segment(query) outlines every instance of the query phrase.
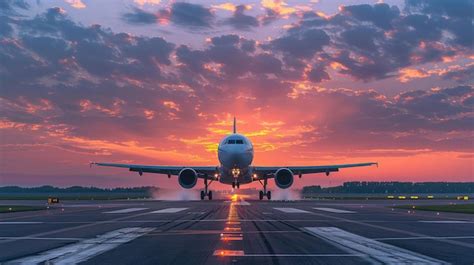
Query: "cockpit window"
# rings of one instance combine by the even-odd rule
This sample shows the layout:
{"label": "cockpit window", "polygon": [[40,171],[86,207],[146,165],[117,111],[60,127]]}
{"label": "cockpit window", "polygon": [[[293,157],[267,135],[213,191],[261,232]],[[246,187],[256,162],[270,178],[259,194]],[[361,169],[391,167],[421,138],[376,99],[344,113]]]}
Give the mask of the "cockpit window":
{"label": "cockpit window", "polygon": [[242,139],[230,139],[226,141],[226,144],[243,144],[246,142]]}

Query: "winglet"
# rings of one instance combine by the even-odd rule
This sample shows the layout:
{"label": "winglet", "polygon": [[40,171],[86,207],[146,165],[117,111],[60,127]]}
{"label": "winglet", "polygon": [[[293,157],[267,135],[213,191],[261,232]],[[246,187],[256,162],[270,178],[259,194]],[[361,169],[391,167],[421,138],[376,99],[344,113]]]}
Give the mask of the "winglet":
{"label": "winglet", "polygon": [[234,115],[233,126],[233,132],[235,135],[236,131],[236,119]]}

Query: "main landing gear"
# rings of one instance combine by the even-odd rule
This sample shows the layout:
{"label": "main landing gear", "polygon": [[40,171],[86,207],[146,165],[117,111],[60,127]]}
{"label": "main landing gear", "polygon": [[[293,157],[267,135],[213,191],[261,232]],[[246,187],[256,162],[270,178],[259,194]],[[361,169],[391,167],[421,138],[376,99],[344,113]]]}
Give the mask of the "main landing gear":
{"label": "main landing gear", "polygon": [[264,182],[262,183],[259,179],[259,181],[262,185],[263,186],[263,190],[259,191],[259,199],[261,200],[266,196],[268,200],[271,200],[271,191],[267,191],[266,189],[267,185],[267,180],[268,179],[264,178]]}
{"label": "main landing gear", "polygon": [[[264,196],[265,196],[265,192],[263,191],[259,191],[259,199],[262,200],[263,200]],[[267,199],[270,200],[271,200],[271,191],[267,191],[266,194]]]}
{"label": "main landing gear", "polygon": [[204,200],[206,196],[207,196],[209,200],[212,200],[212,191],[208,190],[208,186],[214,181],[212,179],[208,184],[208,179],[206,178],[204,178],[205,190],[203,191],[201,191],[200,196],[201,200]]}

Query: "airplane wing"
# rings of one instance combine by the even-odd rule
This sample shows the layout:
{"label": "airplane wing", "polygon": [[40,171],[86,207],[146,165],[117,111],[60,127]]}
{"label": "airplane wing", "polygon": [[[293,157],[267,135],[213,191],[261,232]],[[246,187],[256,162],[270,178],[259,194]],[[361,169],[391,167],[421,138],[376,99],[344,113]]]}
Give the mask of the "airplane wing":
{"label": "airplane wing", "polygon": [[149,173],[164,174],[169,176],[174,175],[178,175],[181,170],[185,168],[191,168],[195,170],[198,174],[198,178],[203,178],[207,175],[209,179],[215,179],[214,174],[218,172],[218,168],[215,166],[188,166],[190,167],[182,166],[162,166],[146,165],[126,164],[108,163],[104,163],[92,162],[91,165],[111,167],[128,168],[129,171],[138,172],[140,175],[144,173]]}
{"label": "airplane wing", "polygon": [[274,174],[278,169],[283,168],[287,168],[291,170],[295,175],[299,175],[315,173],[326,173],[327,176],[331,172],[337,172],[340,168],[361,167],[365,166],[378,165],[378,163],[372,162],[368,162],[366,163],[344,164],[336,165],[332,165],[310,166],[290,166],[274,167],[276,166],[268,167],[257,167],[259,166],[253,168],[253,172],[257,174],[261,178],[265,177],[272,178]]}

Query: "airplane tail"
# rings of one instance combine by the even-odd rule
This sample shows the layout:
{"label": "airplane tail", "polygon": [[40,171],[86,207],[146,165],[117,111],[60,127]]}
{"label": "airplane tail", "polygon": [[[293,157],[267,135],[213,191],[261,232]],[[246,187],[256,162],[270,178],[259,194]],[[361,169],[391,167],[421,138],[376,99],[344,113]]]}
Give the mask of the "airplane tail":
{"label": "airplane tail", "polygon": [[233,133],[235,134],[237,132],[236,129],[236,119],[234,115],[233,126]]}

